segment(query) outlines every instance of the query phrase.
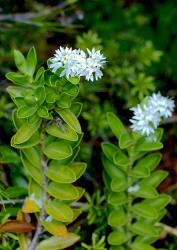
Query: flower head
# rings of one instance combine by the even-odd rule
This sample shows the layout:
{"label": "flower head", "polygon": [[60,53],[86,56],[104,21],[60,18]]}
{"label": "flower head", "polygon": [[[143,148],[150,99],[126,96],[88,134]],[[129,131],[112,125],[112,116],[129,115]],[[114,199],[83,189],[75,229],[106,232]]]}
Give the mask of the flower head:
{"label": "flower head", "polygon": [[154,93],[153,95],[149,97],[149,105],[153,107],[155,111],[159,113],[161,117],[166,118],[170,117],[171,116],[174,109],[174,100],[171,99],[167,97],[162,96],[160,93],[156,94]]}
{"label": "flower head", "polygon": [[63,69],[61,70],[60,77],[66,76],[64,77],[79,77],[83,76],[86,80],[91,81],[97,80],[102,77],[103,74],[101,70],[106,62],[106,61],[102,54],[94,49],[91,50],[87,49],[87,53],[79,49],[74,49],[66,47],[66,48],[61,47],[57,50],[56,50],[54,55],[49,61],[49,67],[53,73],[56,73],[58,69]]}
{"label": "flower head", "polygon": [[136,105],[138,106],[130,109],[135,113],[130,121],[132,123],[131,128],[135,131],[137,131],[144,135],[148,136],[154,134],[154,133],[162,119],[166,118],[171,116],[174,109],[174,101],[171,99],[167,97],[162,96],[160,93],[156,94],[154,93],[153,95],[148,97],[146,103],[142,105]]}

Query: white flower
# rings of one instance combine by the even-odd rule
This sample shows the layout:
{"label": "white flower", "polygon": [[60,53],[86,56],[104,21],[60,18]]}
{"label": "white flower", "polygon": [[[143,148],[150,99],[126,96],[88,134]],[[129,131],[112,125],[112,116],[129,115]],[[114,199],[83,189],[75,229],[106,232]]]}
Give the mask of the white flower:
{"label": "white flower", "polygon": [[155,112],[159,112],[161,117],[166,118],[167,118],[171,116],[174,109],[174,100],[171,99],[167,97],[162,96],[160,93],[156,94],[154,93],[153,95],[149,97],[148,103],[150,103],[147,105],[151,105],[155,111]]}
{"label": "white flower", "polygon": [[128,189],[128,191],[129,193],[136,192],[140,189],[139,185],[137,184],[133,186],[130,186]]}
{"label": "white flower", "polygon": [[105,58],[103,56],[100,52],[93,49],[91,51],[87,49],[87,54],[83,51],[79,49],[77,50],[72,50],[71,48],[65,47],[67,48],[60,47],[55,53],[53,57],[49,60],[49,67],[53,73],[56,73],[58,69],[62,69],[60,76],[61,77],[65,76],[66,77],[79,77],[83,76],[86,80],[91,81],[97,80],[103,76],[103,74],[101,70],[106,62]]}
{"label": "white flower", "polygon": [[131,127],[134,131],[138,131],[143,135],[149,135],[155,132],[155,130],[157,127],[159,123],[160,119],[159,115],[154,114],[154,112],[151,108],[151,107],[145,105],[141,106],[139,105],[136,107],[131,109],[133,112],[134,110],[134,116],[130,120],[132,124]]}
{"label": "white flower", "polygon": [[138,106],[130,109],[135,113],[130,121],[132,124],[130,127],[135,131],[139,132],[143,135],[149,136],[153,134],[162,120],[163,119],[171,116],[174,108],[174,101],[168,97],[164,97],[159,93],[148,97],[146,103],[142,105],[136,105]]}
{"label": "white flower", "polygon": [[101,70],[99,69],[102,69],[104,64],[106,63],[105,57],[99,52],[101,51],[96,51],[94,48],[90,51],[88,48],[87,50],[89,57],[87,59],[85,73],[85,77],[89,82],[89,80],[94,81],[94,75],[96,80],[97,80],[103,76],[103,74]]}

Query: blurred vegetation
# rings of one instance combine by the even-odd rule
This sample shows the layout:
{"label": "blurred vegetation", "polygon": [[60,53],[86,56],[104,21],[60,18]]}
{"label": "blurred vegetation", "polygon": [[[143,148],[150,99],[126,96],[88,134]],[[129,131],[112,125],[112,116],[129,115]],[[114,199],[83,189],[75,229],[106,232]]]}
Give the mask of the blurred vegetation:
{"label": "blurred vegetation", "polygon": [[[5,78],[5,73],[13,69],[12,49],[18,49],[25,54],[31,46],[35,46],[40,60],[39,65],[46,64],[46,60],[50,57],[59,46],[70,46],[85,49],[94,47],[101,50],[107,59],[107,65],[104,71],[104,78],[97,83],[86,83],[81,86],[81,94],[79,98],[84,104],[81,121],[85,133],[83,146],[79,158],[89,163],[88,169],[81,182],[86,187],[88,194],[83,201],[88,203],[92,209],[86,211],[73,227],[75,231],[79,231],[82,238],[83,244],[78,243],[75,249],[105,249],[104,229],[105,219],[104,197],[101,192],[96,194],[95,190],[104,188],[102,178],[102,167],[100,161],[100,142],[106,140],[112,136],[105,120],[105,113],[109,111],[117,113],[127,125],[131,114],[128,109],[138,103],[146,96],[155,91],[159,91],[176,99],[177,93],[177,28],[177,0],[169,0],[142,1],[134,0],[94,0],[90,1],[82,0],[68,0],[64,1],[58,0],[46,1],[38,0],[28,0],[6,1],[0,0],[0,121],[0,128],[1,132],[0,143],[0,200],[22,199],[26,193],[26,173],[22,170],[18,155],[14,150],[10,149],[10,139],[13,133],[13,128],[11,117],[12,104],[6,92],[6,88],[9,84]],[[167,169],[170,173],[168,180],[164,184],[162,189],[167,192],[177,181],[176,154],[177,148],[174,142],[177,136],[176,123],[164,125],[165,132],[164,141],[166,146],[164,150],[164,157],[161,168]],[[21,204],[17,203],[4,205],[2,201],[0,217],[1,223],[9,218],[14,218]],[[15,235],[6,233],[1,240],[0,249],[15,249],[16,243]],[[169,212],[164,221],[175,227],[176,216],[174,212],[177,206],[175,187],[172,194],[175,201],[169,208]],[[175,250],[177,246],[173,237],[167,235],[157,243],[157,247],[165,247],[171,250]],[[104,209],[97,209],[101,205]]]}

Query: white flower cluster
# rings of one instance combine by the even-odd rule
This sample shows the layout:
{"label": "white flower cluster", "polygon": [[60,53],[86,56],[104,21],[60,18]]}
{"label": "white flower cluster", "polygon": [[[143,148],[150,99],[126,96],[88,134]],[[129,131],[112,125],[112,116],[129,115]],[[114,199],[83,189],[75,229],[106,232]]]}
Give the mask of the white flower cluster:
{"label": "white flower cluster", "polygon": [[54,74],[59,68],[63,69],[61,73],[60,72],[60,77],[66,76],[67,78],[72,77],[79,77],[83,76],[88,81],[92,81],[97,80],[103,76],[103,74],[101,70],[106,62],[106,58],[99,52],[101,51],[97,51],[93,48],[92,50],[87,49],[87,53],[79,49],[74,49],[66,47],[67,48],[60,47],[60,48],[56,50],[54,55],[53,57],[49,59],[49,67]]}
{"label": "white flower cluster", "polygon": [[130,109],[135,113],[130,121],[132,123],[131,128],[135,131],[137,131],[144,135],[148,136],[154,133],[160,122],[165,118],[167,118],[171,116],[174,109],[175,105],[173,100],[167,97],[162,96],[160,93],[156,94],[154,93],[153,95],[148,97],[146,103],[141,105],[136,105],[138,106]]}

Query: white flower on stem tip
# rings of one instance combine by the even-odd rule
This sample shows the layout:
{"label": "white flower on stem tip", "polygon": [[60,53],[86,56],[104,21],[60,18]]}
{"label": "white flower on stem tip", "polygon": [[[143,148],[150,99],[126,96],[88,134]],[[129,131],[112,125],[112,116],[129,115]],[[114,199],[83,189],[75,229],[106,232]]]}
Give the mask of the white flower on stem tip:
{"label": "white flower on stem tip", "polygon": [[142,105],[136,105],[138,106],[130,109],[135,113],[130,121],[133,124],[130,126],[132,130],[137,131],[144,135],[148,136],[154,134],[154,133],[162,119],[166,118],[171,116],[174,109],[174,101],[168,97],[164,97],[159,93],[148,97],[146,103]]}
{"label": "white flower on stem tip", "polygon": [[154,113],[150,106],[142,105],[144,106],[139,105],[137,107],[130,109],[134,112],[134,116],[130,120],[132,124],[131,127],[134,131],[138,131],[143,135],[149,135],[155,132],[155,130],[158,126],[160,119],[161,118],[157,115],[154,115]]}
{"label": "white flower on stem tip", "polygon": [[86,80],[90,81],[88,80],[94,81],[94,75],[96,80],[97,80],[103,76],[103,74],[101,70],[99,69],[102,69],[104,64],[106,63],[105,56],[104,58],[100,51],[96,51],[94,48],[90,51],[88,48],[87,50],[89,57],[87,59],[86,63],[85,76]]}
{"label": "white flower on stem tip", "polygon": [[175,101],[167,97],[162,96],[160,93],[156,94],[154,93],[153,95],[149,97],[148,103],[150,103],[147,105],[151,105],[154,108],[155,112],[159,112],[161,117],[166,118],[170,117],[171,116],[175,106],[174,102]]}
{"label": "white flower on stem tip", "polygon": [[71,50],[73,49],[65,47],[67,48],[60,47],[55,53],[53,57],[49,60],[49,67],[53,73],[56,73],[58,69],[62,68],[62,72],[60,73],[60,77],[79,77],[83,76],[86,80],[91,81],[97,80],[103,76],[103,74],[101,70],[106,62],[106,61],[102,54],[94,49],[91,50],[87,49],[87,53],[79,49],[75,50],[77,49]]}

